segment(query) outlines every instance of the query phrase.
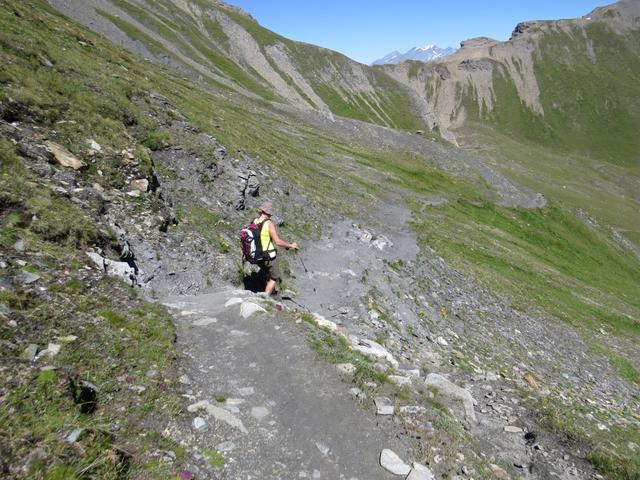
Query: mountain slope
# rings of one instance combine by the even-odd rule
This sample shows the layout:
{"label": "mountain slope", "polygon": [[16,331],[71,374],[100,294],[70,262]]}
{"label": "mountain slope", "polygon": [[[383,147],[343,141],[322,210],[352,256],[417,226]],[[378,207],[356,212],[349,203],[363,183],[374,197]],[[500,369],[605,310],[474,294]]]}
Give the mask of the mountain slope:
{"label": "mountain slope", "polygon": [[[428,137],[304,109],[238,93],[208,78],[197,79],[133,55],[54,11],[42,0],[0,3],[0,193],[0,297],[2,376],[0,380],[0,470],[10,478],[169,478],[198,469],[197,478],[248,477],[259,466],[263,478],[309,477],[334,478],[330,464],[362,463],[366,478],[386,477],[377,462],[378,438],[395,438],[404,444],[403,458],[427,463],[437,477],[592,478],[597,470],[611,479],[635,478],[640,470],[636,447],[640,442],[638,349],[640,258],[617,238],[609,223],[574,207],[575,183],[586,183],[594,194],[582,207],[634,211],[621,195],[600,198],[602,187],[618,183],[611,168],[585,169],[568,156],[543,156],[548,183],[571,179],[564,197],[556,192],[544,199],[501,174],[487,151],[466,151],[432,141]],[[283,306],[234,289],[242,285],[236,233],[265,198],[273,200],[282,216],[281,235],[303,245],[299,256],[281,251],[286,285],[298,294]],[[363,430],[341,426],[317,432],[327,422],[314,418],[314,432],[304,429],[313,408],[296,409],[312,392],[325,402],[318,412],[360,410],[353,414],[388,434],[373,437],[363,457],[344,461],[340,446],[359,441]],[[65,383],[69,372],[99,386],[97,411],[91,416],[81,413]],[[171,302],[180,340],[174,345],[170,319],[154,306],[138,307],[138,292],[148,297],[210,294]],[[85,165],[78,170],[60,165],[47,145],[56,142]],[[126,269],[131,288],[107,278],[105,258]],[[392,417],[376,416],[374,398],[387,397],[397,408]],[[537,159],[550,152],[512,139],[514,147]],[[240,316],[248,301],[268,310],[248,321]],[[57,356],[44,353],[59,337],[67,341]],[[260,462],[266,447],[274,459],[291,454],[282,464]],[[339,364],[345,382],[329,379],[333,363]],[[41,359],[21,358],[37,344]],[[250,434],[224,422],[242,420]],[[288,376],[279,365],[305,369]],[[291,471],[298,458],[304,460],[304,471]],[[99,256],[94,267],[85,252]],[[202,433],[202,420],[215,427]],[[352,404],[349,389],[360,388]],[[334,445],[331,433],[345,433]],[[339,408],[331,409],[339,391]],[[629,187],[638,180],[627,174]]]}
{"label": "mountain slope", "polygon": [[116,42],[153,59],[171,65],[207,79],[215,84],[249,96],[293,105],[299,108],[319,110],[328,116],[339,115],[401,129],[430,129],[432,122],[426,102],[383,72],[374,70],[333,51],[289,40],[262,27],[244,12],[223,2],[163,0],[152,2],[141,0],[51,0],[51,4],[70,16],[90,26]]}
{"label": "mountain slope", "polygon": [[571,20],[526,22],[518,25],[509,41],[499,42],[486,38],[473,39],[463,43],[459,51],[443,61],[426,65],[415,63],[379,67],[412,88],[426,99],[434,111],[441,128],[454,130],[479,122],[491,125],[500,132],[566,152],[571,152],[606,160],[619,165],[637,165],[637,153],[640,149],[640,139],[635,133],[640,126],[640,1],[626,0],[610,6],[597,9],[582,18]]}

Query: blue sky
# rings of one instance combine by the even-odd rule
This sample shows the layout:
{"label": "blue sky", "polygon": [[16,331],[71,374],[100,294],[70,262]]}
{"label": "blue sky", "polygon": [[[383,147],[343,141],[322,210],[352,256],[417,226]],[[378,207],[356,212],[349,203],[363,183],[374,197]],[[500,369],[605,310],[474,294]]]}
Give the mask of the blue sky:
{"label": "blue sky", "polygon": [[360,62],[369,63],[394,50],[404,52],[413,47],[432,43],[442,47],[458,47],[461,40],[479,36],[486,36],[500,40],[508,39],[517,22],[528,20],[571,18],[585,15],[596,7],[614,2],[587,0],[542,0],[530,1],[508,0],[421,0],[268,0],[226,0],[249,12],[261,25],[286,37],[336,50]]}

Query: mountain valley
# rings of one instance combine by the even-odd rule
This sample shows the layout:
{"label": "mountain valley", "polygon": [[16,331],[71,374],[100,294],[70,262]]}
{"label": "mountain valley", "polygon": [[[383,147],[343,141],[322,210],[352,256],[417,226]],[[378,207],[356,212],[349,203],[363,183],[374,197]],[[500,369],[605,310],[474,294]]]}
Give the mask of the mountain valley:
{"label": "mountain valley", "polygon": [[[0,468],[3,478],[357,479],[425,478],[640,479],[640,214],[639,126],[640,2],[625,0],[572,20],[520,23],[508,43],[475,38],[439,61],[366,66],[330,50],[289,40],[260,26],[249,14],[220,0],[8,0],[0,4],[0,325],[2,352],[0,391]],[[274,299],[246,290],[258,274],[241,260],[237,234],[264,200],[274,201],[281,236],[302,245],[299,253],[280,251],[285,279]]]}

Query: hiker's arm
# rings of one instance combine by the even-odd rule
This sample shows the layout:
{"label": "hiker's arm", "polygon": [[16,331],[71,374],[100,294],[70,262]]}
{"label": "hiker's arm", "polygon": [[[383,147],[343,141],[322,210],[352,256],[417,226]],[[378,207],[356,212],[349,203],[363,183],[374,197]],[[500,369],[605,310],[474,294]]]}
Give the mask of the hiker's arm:
{"label": "hiker's arm", "polygon": [[280,238],[274,224],[271,220],[268,224],[269,232],[272,240],[277,246],[285,248],[292,248],[298,250],[299,248],[296,242],[292,243],[287,242]]}

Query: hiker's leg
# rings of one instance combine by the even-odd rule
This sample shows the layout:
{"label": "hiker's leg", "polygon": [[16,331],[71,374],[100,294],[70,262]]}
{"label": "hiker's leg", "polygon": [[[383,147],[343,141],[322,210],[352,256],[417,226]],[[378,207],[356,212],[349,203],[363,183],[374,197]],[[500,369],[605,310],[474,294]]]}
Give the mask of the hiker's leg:
{"label": "hiker's leg", "polygon": [[270,278],[267,282],[265,292],[268,296],[272,294],[276,286],[277,282],[276,280]]}

